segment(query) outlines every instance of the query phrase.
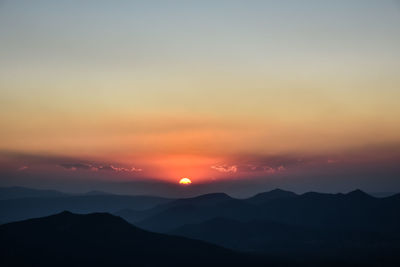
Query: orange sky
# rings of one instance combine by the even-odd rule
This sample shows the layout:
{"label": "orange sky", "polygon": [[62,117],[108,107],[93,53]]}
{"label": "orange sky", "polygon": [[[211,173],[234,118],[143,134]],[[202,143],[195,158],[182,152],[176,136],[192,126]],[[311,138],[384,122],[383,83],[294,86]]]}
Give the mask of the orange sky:
{"label": "orange sky", "polygon": [[[143,176],[172,181],[188,176],[200,182],[254,175],[250,169],[267,176],[290,171],[293,159],[318,157],[327,160],[333,155],[341,155],[372,148],[397,147],[400,141],[400,64],[399,12],[391,1],[361,5],[333,3],[322,5],[316,1],[311,9],[295,3],[287,5],[258,2],[252,5],[192,3],[184,7],[175,3],[163,8],[143,3],[130,3],[114,5],[100,4],[94,9],[89,5],[64,4],[63,8],[49,3],[44,9],[28,3],[3,3],[0,9],[0,33],[2,37],[0,71],[0,153],[5,154],[37,155],[58,159],[51,163],[65,171],[61,164],[85,164],[80,168],[117,170],[137,168],[129,173],[133,178]],[[36,162],[16,160],[15,168],[34,169]]]}

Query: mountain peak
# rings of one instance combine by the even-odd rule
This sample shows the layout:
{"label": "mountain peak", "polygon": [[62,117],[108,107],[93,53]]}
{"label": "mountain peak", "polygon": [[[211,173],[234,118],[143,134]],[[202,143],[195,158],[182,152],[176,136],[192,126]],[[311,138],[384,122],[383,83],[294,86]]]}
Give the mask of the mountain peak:
{"label": "mountain peak", "polygon": [[275,199],[279,199],[290,198],[297,196],[298,195],[292,192],[288,191],[287,191],[277,188],[270,191],[256,194],[256,195],[247,200],[253,203],[260,203],[271,200]]}
{"label": "mountain peak", "polygon": [[212,200],[224,200],[233,199],[230,196],[225,193],[220,192],[218,193],[212,193],[201,195],[193,198],[191,199],[203,200],[207,199]]}
{"label": "mountain peak", "polygon": [[74,215],[72,212],[65,210],[59,213],[54,215],[55,216],[59,215],[62,216],[69,216]]}
{"label": "mountain peak", "polygon": [[363,191],[359,189],[355,189],[357,190],[354,190],[346,194],[347,196],[356,197],[366,197],[370,198],[373,197]]}
{"label": "mountain peak", "polygon": [[280,194],[284,193],[287,194],[285,193],[295,194],[295,193],[285,190],[278,188],[276,188],[266,193],[271,193]]}
{"label": "mountain peak", "polygon": [[[173,262],[175,266],[185,266],[196,258],[195,266],[204,266],[213,261],[217,261],[223,265],[232,266],[239,261],[241,266],[247,264],[249,259],[241,254],[215,245],[196,240],[144,231],[128,223],[120,218],[106,213],[80,214],[75,214],[65,211],[56,215],[1,225],[0,230],[2,240],[0,247],[2,257],[1,261],[7,266],[78,266],[82,265],[91,266],[161,266],[166,262]],[[43,251],[47,252],[44,256]]]}

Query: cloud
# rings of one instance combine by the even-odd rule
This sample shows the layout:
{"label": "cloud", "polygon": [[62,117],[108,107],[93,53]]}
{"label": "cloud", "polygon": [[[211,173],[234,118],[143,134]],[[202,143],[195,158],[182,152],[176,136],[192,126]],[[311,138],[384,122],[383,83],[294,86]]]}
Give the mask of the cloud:
{"label": "cloud", "polygon": [[118,167],[111,165],[107,165],[103,166],[100,166],[96,168],[99,170],[108,170],[118,172],[141,172],[142,170],[143,169],[134,167],[128,168],[122,167]]}
{"label": "cloud", "polygon": [[276,172],[277,171],[273,168],[268,166],[262,166],[263,172],[270,173],[271,173],[271,174]]}
{"label": "cloud", "polygon": [[260,169],[261,168],[263,172],[271,174],[283,171],[285,170],[285,167],[282,165],[276,167],[266,166],[262,166],[259,168],[257,169]]}
{"label": "cloud", "polygon": [[[253,173],[257,173],[272,174],[280,172],[287,170],[286,169],[283,164],[277,161],[258,160],[260,161],[253,161],[239,162],[227,164],[223,164],[215,165],[211,166],[211,168],[220,172],[225,173],[235,173],[239,172],[246,173],[250,172]],[[285,161],[280,161],[283,162]]]}
{"label": "cloud", "polygon": [[133,167],[127,168],[123,167],[119,167],[109,164],[103,165],[91,163],[72,163],[74,164],[66,163],[62,163],[64,164],[59,164],[59,166],[72,171],[81,170],[100,171],[104,171],[125,172],[140,172],[143,170],[140,168]]}
{"label": "cloud", "polygon": [[[255,173],[266,173],[270,174],[285,171],[286,169],[287,168],[283,166],[289,161],[281,160],[279,161],[266,158],[265,159],[251,160],[243,160],[242,162],[238,161],[235,165],[241,172],[248,173],[246,172]],[[291,161],[292,166],[294,165]]]}
{"label": "cloud", "polygon": [[9,160],[15,164],[14,168],[18,171],[22,171],[27,169],[29,163],[29,166],[33,166],[38,165],[51,167],[58,166],[71,171],[83,170],[92,171],[98,171],[105,170],[103,171],[126,172],[142,172],[143,169],[133,166],[128,167],[124,166],[124,167],[109,163],[98,163],[87,160],[80,158],[69,157],[63,156],[45,155],[37,154],[27,154],[16,152],[0,150],[0,158],[5,158]]}
{"label": "cloud", "polygon": [[213,165],[215,166],[211,166],[211,168],[220,172],[227,173],[236,173],[238,169],[237,165]]}
{"label": "cloud", "polygon": [[78,163],[72,163],[74,164],[66,163],[61,163],[63,164],[58,164],[62,167],[66,169],[75,171],[78,170],[87,170],[91,169],[92,166],[90,164]]}

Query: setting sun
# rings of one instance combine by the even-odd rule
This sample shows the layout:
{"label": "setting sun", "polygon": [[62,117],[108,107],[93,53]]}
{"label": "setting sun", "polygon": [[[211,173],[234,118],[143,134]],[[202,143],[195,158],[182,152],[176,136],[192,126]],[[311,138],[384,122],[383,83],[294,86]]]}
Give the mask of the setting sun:
{"label": "setting sun", "polygon": [[185,185],[189,185],[193,182],[188,178],[182,178],[179,182],[179,184]]}

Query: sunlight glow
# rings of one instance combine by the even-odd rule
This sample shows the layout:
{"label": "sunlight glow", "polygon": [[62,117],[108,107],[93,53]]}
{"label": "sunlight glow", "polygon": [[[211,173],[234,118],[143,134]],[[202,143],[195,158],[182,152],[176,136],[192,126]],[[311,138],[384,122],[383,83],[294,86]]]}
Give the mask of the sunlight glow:
{"label": "sunlight glow", "polygon": [[184,185],[189,185],[193,182],[188,178],[182,178],[179,182],[179,184]]}

